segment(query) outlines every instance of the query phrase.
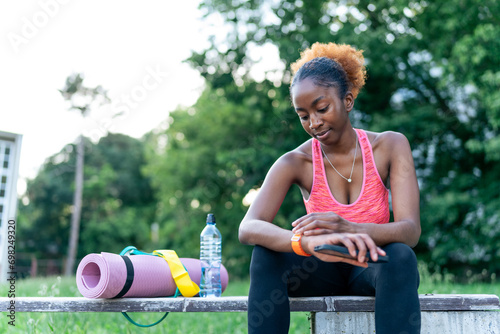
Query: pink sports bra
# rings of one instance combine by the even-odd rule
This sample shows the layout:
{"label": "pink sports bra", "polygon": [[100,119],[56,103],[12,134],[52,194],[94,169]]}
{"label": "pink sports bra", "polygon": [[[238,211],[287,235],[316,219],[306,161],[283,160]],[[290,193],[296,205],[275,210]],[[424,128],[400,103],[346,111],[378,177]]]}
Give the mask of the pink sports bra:
{"label": "pink sports bra", "polygon": [[372,147],[364,130],[356,129],[361,149],[363,161],[363,182],[361,191],[356,201],[348,205],[340,203],[334,198],[330,190],[326,177],[322,153],[319,141],[315,139],[312,140],[312,151],[314,178],[312,187],[309,198],[304,200],[307,213],[318,212],[327,212],[331,211],[336,213],[348,221],[359,223],[370,223],[383,224],[388,223],[390,218],[388,197],[389,192],[383,183],[374,162]]}

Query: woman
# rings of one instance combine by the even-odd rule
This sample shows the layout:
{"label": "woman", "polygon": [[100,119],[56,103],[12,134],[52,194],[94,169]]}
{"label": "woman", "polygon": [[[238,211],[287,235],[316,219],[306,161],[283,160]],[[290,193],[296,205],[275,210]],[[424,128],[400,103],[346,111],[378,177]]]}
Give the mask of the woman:
{"label": "woman", "polygon": [[[270,169],[259,192],[240,225],[239,238],[241,243],[255,245],[251,260],[248,317],[249,333],[288,333],[290,314],[288,296],[357,295],[375,296],[376,333],[420,333],[420,309],[417,289],[419,281],[416,258],[411,248],[416,245],[420,236],[419,190],[410,145],[402,134],[391,132],[375,133],[353,128],[349,118],[356,97],[365,82],[365,71],[362,53],[347,45],[315,43],[312,47],[301,54],[301,58],[292,67],[294,75],[290,89],[293,106],[304,129],[313,138],[280,157]],[[292,184],[299,185],[308,214],[291,223],[292,230],[284,229],[273,224],[274,218]],[[347,259],[315,252],[314,247],[323,244],[338,244],[347,247],[353,259]],[[379,255],[388,255],[389,263],[367,263],[367,251],[375,262]],[[389,191],[385,185],[390,185],[394,221],[389,223]]]}

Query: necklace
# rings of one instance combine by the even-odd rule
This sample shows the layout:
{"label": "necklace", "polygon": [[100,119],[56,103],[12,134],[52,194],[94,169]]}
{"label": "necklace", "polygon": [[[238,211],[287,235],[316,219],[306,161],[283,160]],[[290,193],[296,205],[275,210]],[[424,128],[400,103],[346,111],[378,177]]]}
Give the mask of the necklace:
{"label": "necklace", "polygon": [[356,135],[356,140],[355,153],[351,170],[349,178],[344,177],[333,165],[324,151],[321,144],[320,145],[321,150],[324,155],[331,166],[337,173],[339,175],[344,179],[350,183],[352,182],[352,176],[355,163],[355,159],[356,159],[358,143],[357,134]]}

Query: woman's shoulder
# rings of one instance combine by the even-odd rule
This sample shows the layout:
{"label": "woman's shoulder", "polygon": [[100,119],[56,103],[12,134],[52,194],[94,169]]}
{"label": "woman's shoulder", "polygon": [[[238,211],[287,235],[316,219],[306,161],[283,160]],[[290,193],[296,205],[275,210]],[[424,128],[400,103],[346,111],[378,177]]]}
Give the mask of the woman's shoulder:
{"label": "woman's shoulder", "polygon": [[311,161],[312,159],[312,144],[313,140],[309,139],[296,148],[286,153],[281,157],[283,157],[288,160],[295,161]]}
{"label": "woman's shoulder", "polygon": [[364,130],[372,147],[374,151],[377,149],[387,150],[392,150],[402,145],[405,146],[409,145],[408,140],[404,134],[398,132],[392,131],[376,132],[368,131]]}
{"label": "woman's shoulder", "polygon": [[411,159],[411,151],[409,143],[406,137],[401,133],[392,131],[388,131],[377,133],[378,132],[365,131],[372,147],[374,159],[380,176],[384,183],[386,183],[390,169],[394,162],[398,161]]}
{"label": "woman's shoulder", "polygon": [[308,140],[293,150],[290,151],[281,156],[276,163],[276,167],[283,176],[290,179],[292,183],[295,183],[303,187],[307,180],[312,179],[312,145],[313,139]]}
{"label": "woman's shoulder", "polygon": [[310,139],[305,142],[296,148],[283,154],[275,163],[283,167],[290,167],[295,169],[299,169],[298,167],[305,166],[303,165],[312,162],[312,139]]}

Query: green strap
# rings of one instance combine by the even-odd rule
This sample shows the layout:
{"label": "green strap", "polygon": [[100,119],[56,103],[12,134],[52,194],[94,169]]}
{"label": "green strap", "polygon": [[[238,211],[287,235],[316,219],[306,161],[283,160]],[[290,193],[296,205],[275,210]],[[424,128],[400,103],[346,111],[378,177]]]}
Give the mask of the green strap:
{"label": "green strap", "polygon": [[[140,324],[134,321],[127,313],[128,312],[121,312],[126,319],[131,323],[137,326],[142,328],[146,328],[154,326],[158,324],[166,318],[169,313],[170,312],[166,312],[162,317],[162,318],[155,322],[151,324],[145,325]],[[176,289],[175,295],[168,298],[173,298],[177,297],[180,293],[179,294],[179,289]]]}
{"label": "green strap", "polygon": [[147,325],[143,325],[136,322],[132,319],[130,317],[126,312],[122,312],[123,316],[130,322],[135,325],[139,327],[146,328],[151,327],[156,325],[165,319],[169,312],[166,312],[161,319],[151,324]]}
{"label": "green strap", "polygon": [[[169,313],[170,312],[166,312],[162,317],[162,318],[155,322],[151,324],[147,325],[143,325],[136,322],[126,313],[128,312],[121,312],[126,319],[131,323],[139,327],[146,328],[151,327],[156,325],[165,319]],[[147,253],[137,250],[137,248],[133,246],[128,246],[121,251],[119,255],[123,256],[127,254],[134,255],[147,255],[158,256],[152,253]],[[174,295],[169,297],[170,298],[175,298],[179,296],[180,292],[178,288],[177,288]]]}
{"label": "green strap", "polygon": [[131,255],[152,255],[156,256],[156,255],[152,253],[148,253],[137,250],[137,248],[133,246],[128,246],[122,250],[119,255],[123,256],[124,255],[130,254]]}

